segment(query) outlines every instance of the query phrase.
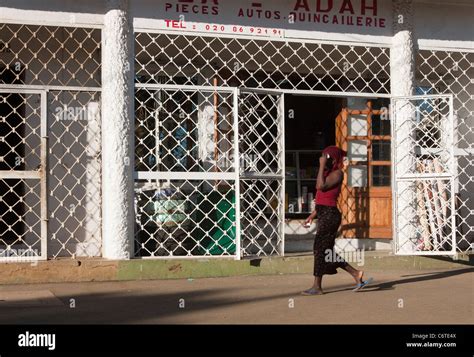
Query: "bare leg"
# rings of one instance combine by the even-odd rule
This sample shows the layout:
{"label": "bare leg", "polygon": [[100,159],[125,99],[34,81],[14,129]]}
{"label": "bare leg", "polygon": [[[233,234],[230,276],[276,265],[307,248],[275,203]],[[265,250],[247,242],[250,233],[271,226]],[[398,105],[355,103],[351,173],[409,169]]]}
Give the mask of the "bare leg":
{"label": "bare leg", "polygon": [[347,264],[346,266],[341,269],[344,269],[346,271],[353,277],[357,284],[359,284],[363,282],[363,277],[364,273],[362,270],[358,270],[351,266],[352,265]]}
{"label": "bare leg", "polygon": [[322,276],[315,276],[313,287],[315,290],[322,293],[323,292],[322,287]]}
{"label": "bare leg", "polygon": [[322,281],[322,276],[315,276],[314,282],[312,287],[301,294],[306,295],[321,295],[323,294],[322,285],[321,287]]}

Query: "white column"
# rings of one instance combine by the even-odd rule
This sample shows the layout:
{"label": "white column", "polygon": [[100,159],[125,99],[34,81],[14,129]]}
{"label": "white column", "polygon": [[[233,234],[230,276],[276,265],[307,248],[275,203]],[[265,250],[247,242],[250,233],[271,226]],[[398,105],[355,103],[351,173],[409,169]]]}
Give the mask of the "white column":
{"label": "white column", "polygon": [[103,220],[102,225],[103,257],[110,259],[126,259],[131,256],[133,245],[134,224],[133,185],[134,131],[133,109],[134,105],[134,80],[133,59],[134,55],[133,28],[132,21],[129,16],[129,0],[107,0],[107,7],[102,35],[102,212]]}
{"label": "white column", "polygon": [[[393,28],[394,34],[392,40],[392,45],[390,53],[391,87],[391,93],[395,96],[409,96],[414,94],[415,78],[415,63],[413,35],[413,13],[412,0],[392,0],[393,12]],[[416,193],[415,186],[411,183],[402,182],[398,184],[398,192],[403,192],[403,199],[398,201],[398,230],[399,236],[400,252],[409,253],[415,249],[415,245],[410,243],[409,238],[413,238],[415,234],[413,222],[416,212],[415,202],[416,198]],[[394,119],[398,121],[394,125],[402,130],[397,131],[397,142],[402,144],[396,146],[396,150],[397,156],[400,160],[395,164],[400,172],[404,172],[413,165],[413,158],[410,154],[413,150],[413,134],[411,126],[408,124],[415,114],[408,102],[400,103],[399,108],[393,108],[397,113]]]}
{"label": "white column", "polygon": [[390,53],[391,85],[391,93],[395,96],[408,96],[414,94],[415,78],[415,58],[414,54],[415,50],[413,36],[413,15],[412,0],[392,0],[393,14],[393,30],[394,34],[392,40],[392,45]]}

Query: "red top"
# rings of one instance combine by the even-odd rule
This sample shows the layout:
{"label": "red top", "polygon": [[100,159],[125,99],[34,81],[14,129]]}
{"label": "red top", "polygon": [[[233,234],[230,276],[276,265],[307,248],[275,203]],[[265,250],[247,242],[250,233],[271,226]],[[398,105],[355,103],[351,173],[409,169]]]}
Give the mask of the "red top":
{"label": "red top", "polygon": [[315,204],[318,205],[333,206],[337,206],[337,199],[340,193],[342,184],[340,184],[335,187],[324,192],[321,190],[317,190],[315,200]]}
{"label": "red top", "polygon": [[[325,170],[323,174],[325,180],[330,173],[342,168],[343,164],[343,160],[347,153],[343,150],[335,146],[329,146],[323,150],[323,155],[327,155],[334,160],[333,165],[331,168]],[[337,206],[337,199],[339,195],[341,190],[342,182],[335,187],[324,192],[321,190],[317,190],[315,200],[315,205]]]}

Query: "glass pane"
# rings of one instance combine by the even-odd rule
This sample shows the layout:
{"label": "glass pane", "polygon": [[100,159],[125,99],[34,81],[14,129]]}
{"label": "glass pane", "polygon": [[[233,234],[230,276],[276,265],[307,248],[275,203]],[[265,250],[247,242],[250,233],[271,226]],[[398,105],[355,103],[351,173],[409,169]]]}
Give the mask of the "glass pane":
{"label": "glass pane", "polygon": [[290,213],[297,213],[298,211],[298,201],[297,186],[297,182],[295,181],[286,181],[285,184],[286,189],[285,194],[285,212]]}
{"label": "glass pane", "polygon": [[357,165],[359,166],[350,166],[348,172],[348,181],[349,187],[367,187],[367,166],[361,165]]}
{"label": "glass pane", "polygon": [[372,142],[372,160],[375,161],[390,161],[391,157],[390,148],[390,141],[382,140],[375,140],[373,141]]}
{"label": "glass pane", "polygon": [[380,115],[372,115],[372,135],[391,135],[391,129],[390,120],[383,120]]}
{"label": "glass pane", "polygon": [[316,187],[315,189],[316,183],[315,179],[310,181],[302,181],[301,184],[301,194],[302,212],[310,212],[315,209],[314,208],[314,201],[316,189]]}
{"label": "glass pane", "polygon": [[297,154],[293,152],[287,152],[285,155],[285,168],[286,178],[295,179],[297,178],[297,174],[296,157]]}
{"label": "glass pane", "polygon": [[300,162],[300,179],[311,178],[316,178],[318,170],[319,163],[319,159],[321,155],[321,152],[300,152],[299,156]]}
{"label": "glass pane", "polygon": [[351,97],[347,98],[347,106],[349,109],[356,110],[363,110],[367,109],[367,100],[366,98],[356,97]]}
{"label": "glass pane", "polygon": [[349,115],[348,118],[348,135],[351,136],[366,136],[368,135],[367,126],[367,115]]}
{"label": "glass pane", "polygon": [[348,156],[349,160],[362,161],[366,161],[367,159],[367,141],[363,140],[350,140],[348,143]]}
{"label": "glass pane", "polygon": [[375,187],[384,186],[390,186],[391,184],[391,170],[390,166],[372,166],[372,186],[377,186]]}
{"label": "glass pane", "polygon": [[377,99],[372,99],[372,109],[375,110],[380,110],[383,108],[387,108],[388,110],[390,103],[390,99],[386,98],[375,98]]}

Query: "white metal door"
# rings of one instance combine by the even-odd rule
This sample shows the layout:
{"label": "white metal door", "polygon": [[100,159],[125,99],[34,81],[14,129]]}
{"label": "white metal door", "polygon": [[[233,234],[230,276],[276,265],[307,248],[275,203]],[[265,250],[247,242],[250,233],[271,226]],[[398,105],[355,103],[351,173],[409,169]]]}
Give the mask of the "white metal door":
{"label": "white metal door", "polygon": [[241,256],[261,256],[284,255],[284,203],[285,199],[284,160],[284,105],[283,94],[279,92],[249,89],[240,89],[238,96],[238,134],[240,184],[240,218]]}
{"label": "white metal door", "polygon": [[424,95],[422,96],[398,97],[392,99],[391,113],[393,134],[392,139],[393,191],[393,212],[395,253],[401,255],[454,255],[456,251],[456,240],[455,181],[457,166],[454,154],[454,134],[453,97],[449,95]]}
{"label": "white metal door", "polygon": [[15,89],[5,87],[0,89],[0,261],[22,261],[46,259],[47,217],[46,184],[46,149],[47,145],[46,122],[46,91],[39,91]]}

